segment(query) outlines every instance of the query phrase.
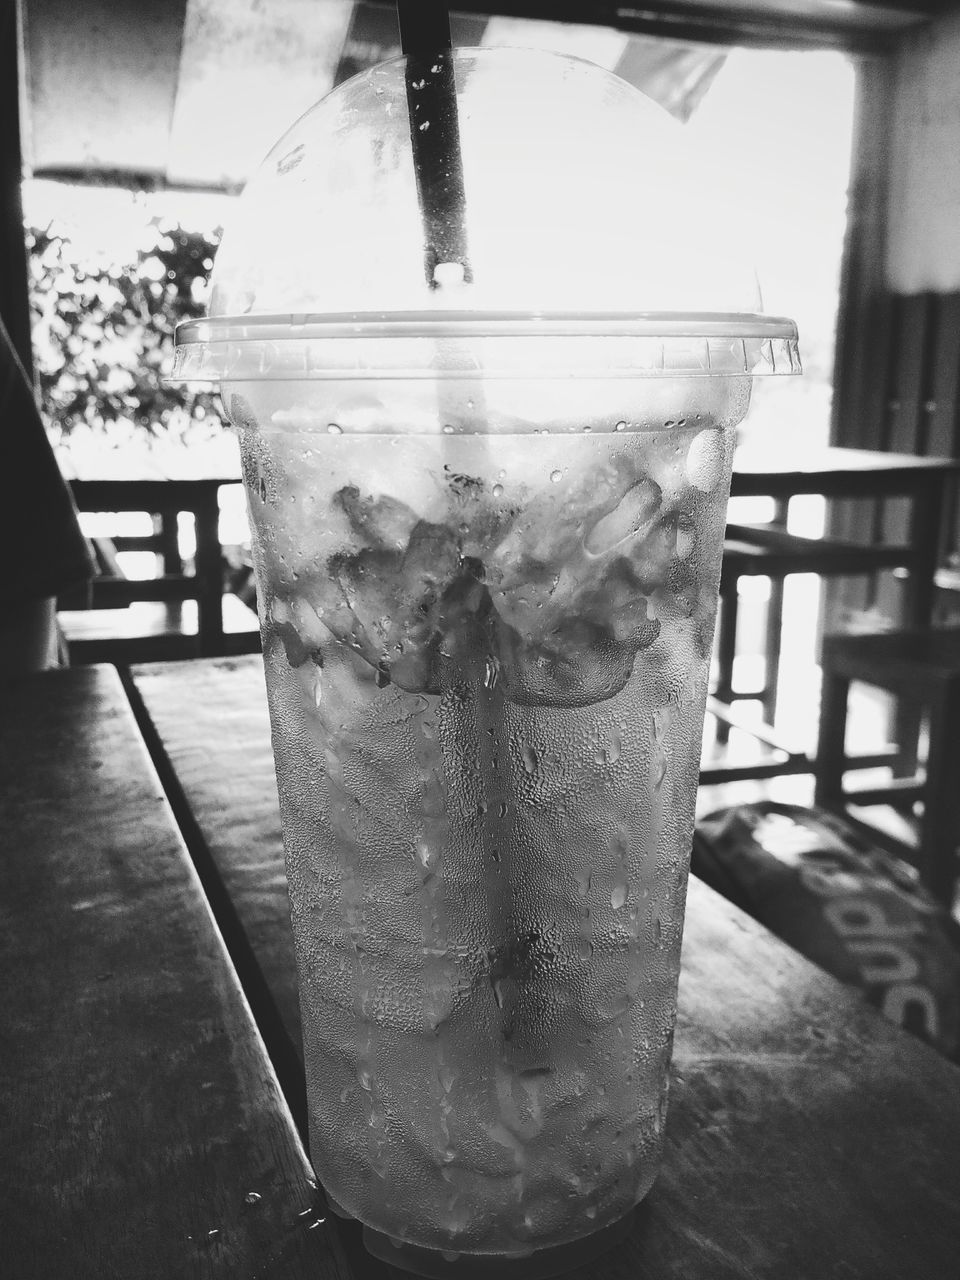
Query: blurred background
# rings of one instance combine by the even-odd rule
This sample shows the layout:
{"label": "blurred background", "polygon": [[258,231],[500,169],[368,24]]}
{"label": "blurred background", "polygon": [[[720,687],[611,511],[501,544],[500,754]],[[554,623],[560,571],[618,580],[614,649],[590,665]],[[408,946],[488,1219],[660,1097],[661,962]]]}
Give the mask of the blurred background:
{"label": "blurred background", "polygon": [[[669,0],[641,8],[598,0],[476,0],[450,15],[454,45],[529,45],[584,57],[621,76],[659,102],[696,140],[704,161],[699,199],[734,204],[753,252],[766,310],[796,318],[806,376],[758,381],[740,439],[746,446],[814,450],[829,443],[955,457],[960,453],[960,76],[960,12],[945,0],[758,0],[733,6],[713,0]],[[0,282],[0,311],[35,379],[45,421],[64,468],[75,476],[137,456],[167,474],[237,474],[236,447],[215,392],[164,385],[177,322],[203,313],[215,250],[239,192],[277,138],[330,88],[400,50],[394,6],[361,0],[160,0],[147,8],[133,0],[17,0],[0,20],[8,113],[20,124],[6,139],[8,273]],[[784,583],[779,721],[811,745],[816,728],[821,632],[895,625],[903,589],[890,572],[825,585],[817,574],[794,573]],[[799,495],[790,502],[788,530],[811,539],[838,532],[877,543],[906,526],[896,503],[828,506],[820,496]],[[740,581],[735,676],[741,688],[758,684],[768,657],[765,621],[772,582],[748,575]],[[249,565],[249,537],[241,487],[229,483],[220,489],[220,543],[232,569]],[[85,533],[130,541],[153,531],[149,514],[82,512]],[[958,506],[949,495],[941,557],[945,575],[957,569]],[[122,550],[119,567],[129,579],[154,575],[158,558],[150,551]],[[735,500],[730,519],[765,523],[775,515],[770,498]],[[195,523],[180,515],[179,558],[189,568],[195,553]],[[949,589],[937,597],[948,616],[959,596]],[[866,715],[864,733],[877,733],[877,717]],[[760,716],[761,706],[746,700],[743,714]]]}

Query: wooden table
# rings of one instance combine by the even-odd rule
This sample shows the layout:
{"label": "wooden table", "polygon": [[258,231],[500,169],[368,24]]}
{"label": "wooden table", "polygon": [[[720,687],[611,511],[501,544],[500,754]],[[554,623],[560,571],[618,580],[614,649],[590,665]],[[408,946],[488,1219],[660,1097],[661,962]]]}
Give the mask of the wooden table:
{"label": "wooden table", "polygon": [[[817,494],[830,498],[876,498],[902,496],[910,499],[911,511],[904,622],[915,627],[929,623],[947,486],[960,469],[960,460],[841,448],[803,450],[743,448],[735,456],[730,497],[769,496],[777,503],[774,524],[785,526],[790,499],[803,494]],[[181,510],[194,516],[197,542],[196,566],[199,632],[202,652],[222,652],[223,633],[221,611],[222,584],[217,495],[221,486],[240,483],[239,461],[233,448],[199,460],[187,450],[179,460],[140,453],[97,451],[60,460],[80,511],[151,511],[159,514],[165,573],[178,572],[176,517]],[[120,539],[131,550],[137,539]]]}
{"label": "wooden table", "polygon": [[916,627],[928,626],[932,614],[935,573],[938,565],[944,513],[949,488],[960,472],[960,458],[925,457],[881,451],[833,447],[805,450],[794,444],[779,448],[741,447],[735,455],[730,497],[764,496],[773,498],[777,505],[774,523],[785,527],[790,499],[802,495],[819,495],[829,499],[879,499],[901,497],[908,500],[910,509],[906,541],[911,549],[904,567],[910,571],[905,587],[903,624]]}
{"label": "wooden table", "polygon": [[[697,881],[690,882],[666,1156],[662,1175],[638,1212],[629,1239],[597,1264],[574,1273],[581,1280],[898,1280],[915,1275],[931,1280],[956,1280],[960,1241],[960,1070],[903,1032]],[[221,928],[295,1116],[304,1114],[298,1005],[260,659],[240,658],[135,668],[130,689],[135,712]],[[323,1230],[342,1249],[352,1275],[386,1276],[386,1271],[358,1250],[355,1229],[339,1222]]]}
{"label": "wooden table", "polygon": [[[122,535],[112,539],[117,550],[155,550],[162,558],[164,576],[185,583],[178,543],[178,514],[189,513],[195,524],[196,550],[188,597],[197,600],[197,634],[201,654],[224,653],[222,549],[219,534],[219,492],[222,487],[241,483],[235,448],[207,458],[195,458],[185,449],[182,456],[105,450],[58,458],[80,512],[147,512],[154,516],[158,528],[153,536]],[[142,599],[154,598],[147,582],[139,584]]]}
{"label": "wooden table", "polygon": [[0,796],[3,1001],[0,1055],[0,1273],[16,1280],[184,1280],[189,1277],[348,1280],[354,1275],[325,1216],[300,1139],[115,669],[81,668],[0,685]]}

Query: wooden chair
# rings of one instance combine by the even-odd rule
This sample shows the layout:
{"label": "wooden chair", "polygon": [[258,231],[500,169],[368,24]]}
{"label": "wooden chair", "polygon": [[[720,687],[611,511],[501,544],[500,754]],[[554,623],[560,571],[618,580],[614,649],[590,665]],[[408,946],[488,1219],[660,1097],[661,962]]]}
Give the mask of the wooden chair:
{"label": "wooden chair", "polygon": [[[923,811],[916,859],[920,875],[934,894],[951,906],[957,872],[957,846],[960,841],[960,627],[940,630],[902,631],[825,638],[822,659],[823,678],[820,727],[815,770],[817,804],[842,812],[850,805],[922,803]],[[912,778],[895,777],[879,787],[846,789],[843,775],[863,763],[847,756],[845,742],[849,686],[855,679],[892,693],[914,717],[925,716],[929,735],[924,769]]]}
{"label": "wooden chair", "polygon": [[[763,525],[727,524],[720,587],[720,611],[717,630],[715,700],[721,704],[717,718],[717,742],[726,743],[734,719],[723,714],[723,708],[742,700],[757,700],[762,704],[764,725],[773,726],[777,707],[785,579],[792,574],[815,574],[822,578],[868,575],[885,568],[902,568],[912,563],[914,550],[909,543],[867,545],[838,538],[808,538],[789,533],[786,528],[786,502],[779,501],[772,522]],[[763,683],[758,689],[734,689],[733,676],[739,613],[739,585],[742,578],[752,576],[770,579],[770,595],[766,609]]]}
{"label": "wooden chair", "polygon": [[[211,641],[210,628],[200,628],[201,602],[211,608],[209,585],[196,574],[187,573],[176,548],[170,549],[167,531],[159,529],[153,542],[148,537],[110,539],[101,537],[89,539],[98,574],[83,592],[74,592],[58,602],[58,622],[68,661],[73,665],[102,662],[124,664],[135,662],[252,653],[260,650],[259,627],[255,610],[231,592],[221,592],[216,598],[218,622]],[[147,579],[129,579],[124,573],[117,558],[119,549],[153,550],[161,556],[163,568],[178,570]]]}

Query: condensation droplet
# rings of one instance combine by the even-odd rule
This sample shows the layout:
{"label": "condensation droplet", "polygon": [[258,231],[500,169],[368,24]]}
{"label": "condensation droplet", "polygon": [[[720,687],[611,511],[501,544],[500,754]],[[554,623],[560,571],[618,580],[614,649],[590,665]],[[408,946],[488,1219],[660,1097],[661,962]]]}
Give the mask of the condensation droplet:
{"label": "condensation droplet", "polygon": [[448,423],[443,426],[443,433],[449,435],[454,433],[454,427]]}
{"label": "condensation droplet", "polygon": [[615,910],[619,910],[625,905],[628,894],[628,885],[622,882],[615,885],[611,893],[611,907]]}
{"label": "condensation droplet", "polygon": [[498,498],[502,496],[504,492],[504,487],[500,484],[494,484],[492,491],[494,497]]}
{"label": "condensation droplet", "polygon": [[419,131],[422,133],[428,131],[430,127],[430,121],[423,121],[419,126]]}
{"label": "condensation droplet", "polygon": [[551,473],[550,478],[551,482],[558,483],[562,478],[562,472],[559,470],[555,470]]}
{"label": "condensation droplet", "polygon": [[327,426],[327,432],[332,435],[338,435],[342,434],[342,428],[338,424],[330,422]]}
{"label": "condensation droplet", "polygon": [[619,421],[616,423],[615,430],[618,432],[622,432],[626,430],[627,424],[625,421]]}
{"label": "condensation droplet", "polygon": [[528,744],[524,747],[522,755],[524,767],[527,773],[532,776],[537,771],[539,764],[539,754],[532,745]]}
{"label": "condensation droplet", "polygon": [[250,1205],[259,1203],[262,1198],[260,1194],[254,1191],[249,1191],[244,1197],[244,1202]]}

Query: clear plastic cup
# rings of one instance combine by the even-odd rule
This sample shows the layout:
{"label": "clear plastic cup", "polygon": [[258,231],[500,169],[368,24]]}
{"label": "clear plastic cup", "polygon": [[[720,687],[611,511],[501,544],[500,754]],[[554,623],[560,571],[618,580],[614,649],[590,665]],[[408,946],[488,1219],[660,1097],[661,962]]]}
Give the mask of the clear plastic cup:
{"label": "clear plastic cup", "polygon": [[212,317],[180,329],[178,376],[216,378],[240,441],[253,532],[265,665],[300,983],[313,1164],[333,1203],[366,1226],[369,1248],[392,1263],[425,1273],[552,1275],[609,1246],[660,1167],[696,784],[734,438],[756,373],[799,372],[793,323],[758,313],[755,287],[700,201],[675,127],[657,108],[607,73],[556,55],[474,50],[454,54],[473,282],[451,263],[425,278],[402,58],[345,84],[293,127],[252,182],[218,258]]}

